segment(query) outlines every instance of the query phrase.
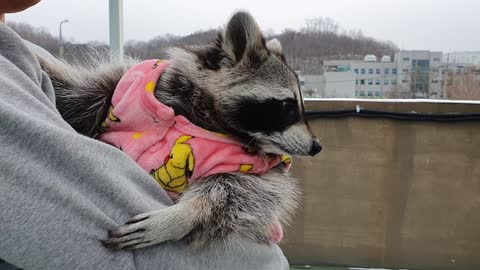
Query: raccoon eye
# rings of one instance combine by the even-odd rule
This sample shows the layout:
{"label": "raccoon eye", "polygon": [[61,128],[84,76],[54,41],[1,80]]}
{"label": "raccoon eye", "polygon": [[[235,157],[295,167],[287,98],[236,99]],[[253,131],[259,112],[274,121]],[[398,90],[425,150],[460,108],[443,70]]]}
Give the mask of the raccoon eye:
{"label": "raccoon eye", "polygon": [[288,115],[290,113],[295,110],[296,106],[295,101],[289,100],[285,100],[281,102],[281,105],[282,111]]}
{"label": "raccoon eye", "polygon": [[236,107],[231,116],[234,120],[243,130],[250,131],[267,133],[277,131],[282,131],[299,121],[300,121],[300,112],[297,101],[293,98],[289,98],[281,100],[273,98],[261,101],[246,99],[241,101]]}

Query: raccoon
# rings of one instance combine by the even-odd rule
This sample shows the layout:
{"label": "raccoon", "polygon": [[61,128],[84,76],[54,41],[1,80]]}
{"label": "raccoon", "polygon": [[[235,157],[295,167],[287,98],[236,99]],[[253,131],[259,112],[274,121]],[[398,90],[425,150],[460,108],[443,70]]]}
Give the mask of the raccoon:
{"label": "raccoon", "polygon": [[[180,47],[169,49],[168,54],[172,62],[158,80],[153,93],[157,100],[173,109],[176,115],[182,115],[194,124],[206,130],[226,134],[245,145],[263,153],[297,156],[314,156],[322,150],[319,140],[313,135],[307,121],[303,118],[304,106],[297,75],[287,64],[279,41],[275,39],[266,42],[254,18],[247,12],[241,11],[234,14],[216,40],[211,44]],[[241,237],[264,244],[271,244],[272,225],[277,222],[283,226],[289,223],[301,197],[297,182],[284,171],[275,168],[261,175],[239,173],[224,173],[209,176],[188,186],[173,206],[135,216],[123,225],[109,232],[109,239],[102,242],[111,249],[140,248],[170,240],[184,240],[196,246],[201,246],[219,241],[227,241]],[[102,122],[108,116],[114,90],[123,75],[137,61],[131,58],[121,62],[99,64],[92,62],[92,67],[80,68],[65,63],[41,61],[42,67],[49,75],[55,88],[57,107],[64,119],[79,133],[92,137],[102,133]]]}

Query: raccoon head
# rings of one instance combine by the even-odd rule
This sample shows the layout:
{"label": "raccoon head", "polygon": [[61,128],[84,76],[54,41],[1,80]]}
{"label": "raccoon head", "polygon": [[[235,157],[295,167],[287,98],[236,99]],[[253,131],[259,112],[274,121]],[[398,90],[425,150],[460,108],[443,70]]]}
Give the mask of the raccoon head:
{"label": "raccoon head", "polygon": [[197,88],[201,89],[212,101],[213,112],[211,116],[222,130],[242,139],[247,144],[254,144],[261,150],[268,153],[284,154],[305,156],[317,154],[321,149],[319,141],[311,132],[307,122],[303,117],[304,105],[297,74],[286,63],[280,42],[276,39],[266,42],[257,24],[251,15],[245,12],[237,12],[230,20],[224,30],[219,36],[215,45],[204,47],[197,46],[179,50],[173,52],[177,68],[181,70]]}
{"label": "raccoon head", "polygon": [[232,17],[223,33],[220,45],[222,49],[235,64],[231,67],[227,67],[228,80],[232,82],[218,93],[217,104],[221,114],[234,131],[245,134],[252,138],[264,152],[296,155],[316,155],[321,149],[319,141],[311,132],[307,122],[303,117],[304,107],[297,74],[287,65],[282,50],[280,42],[275,39],[266,42],[255,20],[248,13],[239,12]]}

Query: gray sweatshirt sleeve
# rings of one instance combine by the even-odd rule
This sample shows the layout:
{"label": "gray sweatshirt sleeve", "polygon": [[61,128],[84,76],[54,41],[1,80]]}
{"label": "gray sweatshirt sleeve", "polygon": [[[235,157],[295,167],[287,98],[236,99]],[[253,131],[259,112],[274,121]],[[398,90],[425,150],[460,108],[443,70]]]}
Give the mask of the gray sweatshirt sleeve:
{"label": "gray sweatshirt sleeve", "polygon": [[0,258],[22,269],[221,269],[288,269],[288,264],[278,246],[265,246],[248,242],[220,245],[207,249],[194,251],[180,242],[171,242],[135,251],[122,251],[112,252],[104,248],[98,240],[107,238],[107,230],[114,228],[137,214],[169,206],[171,202],[162,189],[138,166],[119,150],[97,141],[77,134],[60,116],[54,105],[53,89],[50,80],[42,71],[33,53],[15,33],[0,23]]}

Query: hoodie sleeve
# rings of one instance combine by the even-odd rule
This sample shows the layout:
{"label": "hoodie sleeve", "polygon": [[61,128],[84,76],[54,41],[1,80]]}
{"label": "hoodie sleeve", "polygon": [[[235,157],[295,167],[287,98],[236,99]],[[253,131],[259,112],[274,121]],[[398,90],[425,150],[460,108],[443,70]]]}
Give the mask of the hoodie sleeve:
{"label": "hoodie sleeve", "polygon": [[285,257],[277,246],[262,246],[247,242],[231,247],[218,247],[213,250],[204,250],[190,253],[187,246],[175,242],[133,252],[129,251],[110,252],[101,245],[99,240],[107,238],[107,230],[114,228],[137,214],[169,206],[171,202],[167,195],[142,169],[119,150],[97,141],[77,134],[61,117],[55,107],[53,90],[50,80],[41,69],[33,53],[19,37],[0,22],[0,221],[0,258],[23,269],[226,269],[289,269]]}

